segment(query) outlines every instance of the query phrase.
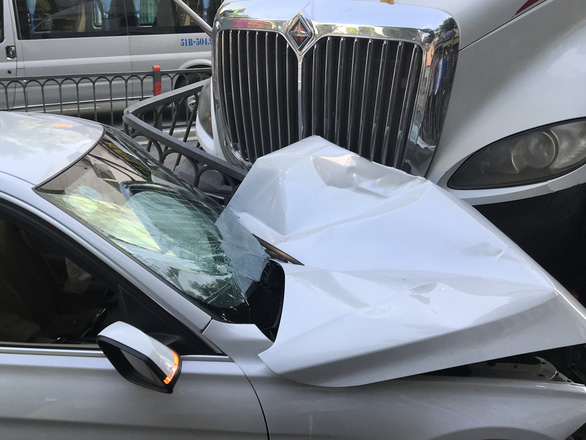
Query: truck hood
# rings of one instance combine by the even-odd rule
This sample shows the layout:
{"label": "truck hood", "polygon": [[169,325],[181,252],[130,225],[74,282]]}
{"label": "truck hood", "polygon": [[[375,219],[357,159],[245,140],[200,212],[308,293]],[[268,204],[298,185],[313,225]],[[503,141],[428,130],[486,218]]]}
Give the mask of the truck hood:
{"label": "truck hood", "polygon": [[301,261],[304,265],[282,264],[286,275],[284,303],[278,334],[273,346],[259,355],[265,364],[275,372],[302,383],[325,386],[354,386],[408,376],[508,356],[586,342],[586,312],[578,302],[518,247],[478,213],[431,182],[369,161],[317,137],[312,137],[260,159],[255,163],[228,206],[250,231]]}
{"label": "truck hood", "polygon": [[[276,3],[272,0],[233,0],[224,2],[220,11],[236,11],[244,18],[274,20],[293,19],[299,12],[314,22],[343,24],[355,26],[365,25],[370,26],[393,26],[425,28],[422,24],[428,21],[435,27],[435,23],[444,19],[432,11],[440,11],[455,19],[459,29],[460,38],[459,45],[461,49],[465,47],[544,1],[544,0],[377,0],[294,0]],[[400,15],[400,21],[396,20]]]}
{"label": "truck hood", "polygon": [[395,0],[394,4],[420,6],[438,9],[443,11],[455,19],[459,29],[460,35],[460,49],[467,46],[539,4],[544,2],[544,0],[493,0],[489,1],[479,0]]}

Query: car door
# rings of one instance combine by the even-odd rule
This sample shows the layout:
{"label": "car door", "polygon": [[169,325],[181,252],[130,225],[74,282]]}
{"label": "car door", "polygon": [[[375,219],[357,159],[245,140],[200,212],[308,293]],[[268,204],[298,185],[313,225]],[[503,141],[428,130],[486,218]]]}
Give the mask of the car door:
{"label": "car door", "polygon": [[[153,300],[78,244],[36,218],[0,200],[0,390],[0,422],[3,436],[10,438],[41,438],[48,439],[81,438],[151,439],[170,438],[249,439],[268,438],[259,403],[251,386],[237,365],[173,317]],[[164,394],[132,384],[121,377],[95,344],[94,337],[103,327],[118,320],[124,320],[174,348],[183,357],[182,373],[172,395]],[[57,294],[48,288],[56,284]],[[46,298],[60,297],[53,303]]]}

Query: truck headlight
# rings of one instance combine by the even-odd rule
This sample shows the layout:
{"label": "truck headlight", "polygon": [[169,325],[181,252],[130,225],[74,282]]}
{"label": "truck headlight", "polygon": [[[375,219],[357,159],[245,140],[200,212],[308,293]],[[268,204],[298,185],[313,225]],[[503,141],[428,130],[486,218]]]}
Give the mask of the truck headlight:
{"label": "truck headlight", "polygon": [[530,184],[552,179],[573,170],[586,163],[586,120],[578,120],[537,128],[496,142],[480,150],[464,162],[448,182],[449,187],[455,189],[483,189]]}
{"label": "truck headlight", "polygon": [[199,95],[198,112],[198,116],[201,126],[210,137],[213,138],[212,118],[211,111],[211,96],[210,92],[211,88],[211,79],[203,87]]}

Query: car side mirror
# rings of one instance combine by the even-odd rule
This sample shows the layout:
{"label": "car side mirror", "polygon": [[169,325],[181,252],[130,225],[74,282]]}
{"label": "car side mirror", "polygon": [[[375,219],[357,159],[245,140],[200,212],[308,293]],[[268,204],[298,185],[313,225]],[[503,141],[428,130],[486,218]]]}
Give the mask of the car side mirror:
{"label": "car side mirror", "polygon": [[175,352],[163,344],[134,327],[121,321],[112,324],[101,331],[97,337],[97,342],[100,348],[119,373],[130,382],[154,390],[165,393],[172,393],[174,387],[181,371],[181,360]]}

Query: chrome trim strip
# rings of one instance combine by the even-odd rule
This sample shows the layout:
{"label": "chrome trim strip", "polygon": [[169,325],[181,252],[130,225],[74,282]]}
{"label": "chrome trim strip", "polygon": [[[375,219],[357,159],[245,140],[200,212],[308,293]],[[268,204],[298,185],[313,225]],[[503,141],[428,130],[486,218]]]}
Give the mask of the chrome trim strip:
{"label": "chrome trim strip", "polygon": [[388,108],[386,126],[387,128],[384,135],[382,153],[382,161],[387,160],[391,133],[390,126],[391,128],[391,122],[394,117],[394,105],[398,91],[399,83],[399,70],[403,63],[404,43],[400,42],[397,48],[391,86],[391,93]]}
{"label": "chrome trim strip", "polygon": [[[411,60],[409,64],[410,66],[408,78],[407,80],[408,88],[404,96],[399,125],[399,134],[397,138],[397,144],[402,145],[406,138],[409,127],[407,126],[412,120],[412,109],[410,112],[411,103],[413,102],[410,98],[414,92],[415,84],[413,76],[417,69],[418,53],[413,49],[410,55]],[[394,163],[402,163],[402,157],[404,150],[396,148],[395,153]]]}
{"label": "chrome trim strip", "polygon": [[[335,143],[338,144],[340,143],[340,136],[342,116],[343,91],[343,87],[340,85],[343,84],[344,78],[344,69],[338,69],[337,76],[336,104],[336,108],[335,112],[336,116],[335,127]],[[347,45],[345,37],[341,37],[338,54],[338,59],[345,59],[346,49]]]}
{"label": "chrome trim strip", "polygon": [[[353,39],[352,44],[352,58],[350,76],[350,88],[354,90],[358,87],[358,83],[357,78],[358,74],[359,62],[358,56],[359,46],[358,48],[359,43],[358,39]],[[350,95],[348,115],[348,124],[347,135],[348,143],[350,146],[352,138],[354,125],[352,123],[355,95],[356,94],[352,93]]]}
{"label": "chrome trim strip", "polygon": [[0,354],[39,355],[62,356],[87,357],[105,357],[102,351],[93,347],[85,349],[81,348],[77,349],[59,348],[38,347],[12,346],[4,345],[0,347]]}
{"label": "chrome trim strip", "polygon": [[[104,354],[101,350],[97,349],[93,346],[88,345],[87,348],[81,348],[73,349],[60,347],[56,348],[44,346],[40,347],[32,346],[28,347],[22,346],[10,346],[4,345],[0,347],[0,355],[4,354],[15,355],[33,355],[79,357],[92,358],[105,358]],[[184,355],[180,357],[184,361],[210,361],[233,362],[227,355],[217,354],[219,355]]]}
{"label": "chrome trim strip", "polygon": [[279,38],[279,34],[275,34],[275,51],[274,55],[275,63],[275,79],[276,101],[275,99],[276,105],[277,125],[278,139],[278,143],[281,143],[284,135],[283,131],[283,124],[281,114],[281,110],[282,105],[280,97],[282,95],[278,92],[281,86],[279,79],[279,62],[278,64],[279,56],[279,46],[278,42]]}
{"label": "chrome trim strip", "polygon": [[387,74],[387,69],[383,69],[388,60],[390,55],[388,54],[390,45],[388,41],[384,41],[381,49],[381,53],[378,78],[377,83],[375,102],[374,107],[374,113],[375,123],[372,125],[370,150],[371,152],[370,160],[374,160],[375,145],[376,141],[377,128],[380,124],[380,119],[382,103],[382,90]]}
{"label": "chrome trim strip", "polygon": [[182,361],[188,361],[209,362],[233,362],[231,358],[226,355],[182,355],[181,358]]}
{"label": "chrome trim strip", "polygon": [[[248,102],[249,112],[251,112],[246,114],[252,115],[254,111],[253,106],[253,99],[254,93],[252,89],[252,84],[251,59],[250,40],[250,36],[251,32],[246,32],[245,42],[246,52],[246,64],[247,68],[245,77],[247,83],[246,98]],[[256,158],[258,156],[257,152],[258,148],[258,141],[256,137],[254,124],[249,124],[250,137],[252,138],[252,151],[250,150],[248,142],[247,143],[248,152],[247,150],[248,157],[251,157],[251,151],[253,153],[252,157]]]}
{"label": "chrome trim strip", "polygon": [[[269,146],[275,143],[276,134],[273,129],[274,125],[274,114],[271,110],[271,82],[269,64],[268,62],[265,62],[265,76],[267,85],[266,94],[267,105],[269,125]],[[267,34],[265,38],[265,54],[269,57],[269,35]]]}
{"label": "chrome trim strip", "polygon": [[331,37],[325,37],[325,44],[322,45],[323,49],[321,59],[323,64],[322,67],[323,77],[321,78],[319,94],[321,95],[320,103],[322,104],[321,109],[321,113],[317,115],[321,127],[323,127],[324,137],[327,137],[326,129],[327,129],[328,114],[327,109],[330,98],[328,95],[328,85],[331,84],[330,78],[328,74],[330,69],[330,59],[329,55],[331,43]]}
{"label": "chrome trim strip", "polygon": [[[263,117],[261,102],[263,94],[267,94],[266,89],[262,87],[261,81],[261,77],[262,67],[260,61],[260,56],[261,50],[259,42],[260,34],[261,33],[257,32],[255,34],[255,64],[254,62],[256,79],[258,110],[259,120],[262,121]],[[260,150],[262,155],[266,154],[267,150],[266,146],[267,144],[265,137],[265,132],[261,126],[260,133],[260,143],[261,141]]]}
{"label": "chrome trim strip", "polygon": [[[216,43],[215,47],[218,52],[222,54],[230,53],[226,48],[226,41],[225,34],[221,34],[217,37],[221,38],[220,43]],[[221,77],[221,87],[225,89],[228,80],[226,76],[228,71],[223,68],[220,71],[222,72]],[[227,96],[225,96],[224,103],[224,107],[226,112],[230,112]],[[218,64],[224,65],[225,59],[222,55],[221,59],[217,60]],[[219,117],[218,113],[216,118],[217,124],[224,119]],[[219,95],[218,97],[215,93],[214,97],[219,99]],[[220,78],[217,78],[217,81],[220,82]],[[221,50],[217,49],[221,47]]]}
{"label": "chrome trim strip", "polygon": [[[303,103],[303,66],[302,59],[298,55],[297,60],[297,99],[299,103]],[[298,138],[301,139],[303,138],[305,127],[305,121],[303,117],[303,104],[298,105],[297,111],[298,123]]]}
{"label": "chrome trim strip", "polygon": [[[364,69],[362,87],[362,98],[360,110],[360,115],[364,115],[366,113],[366,109],[370,97],[367,96],[368,89],[367,89],[369,82],[367,79],[368,75],[372,68],[373,48],[373,43],[370,38],[367,43],[366,54],[366,61],[364,65]],[[362,156],[364,155],[363,146],[364,142],[366,118],[361,117],[359,126],[358,139],[358,154]]]}
{"label": "chrome trim strip", "polygon": [[[286,92],[285,95],[286,99],[285,106],[287,124],[287,144],[290,144],[292,142],[293,136],[291,128],[291,122],[292,118],[291,111],[292,104],[289,98],[291,97],[290,84],[292,79],[290,76],[291,71],[290,60],[291,57],[287,55],[289,54],[285,50],[285,88]],[[297,97],[297,92],[293,96]]]}
{"label": "chrome trim strip", "polygon": [[[313,52],[312,69],[313,69],[312,76],[312,83],[311,92],[313,97],[315,98],[315,91],[317,87],[317,79],[318,75],[316,73],[318,63],[320,59],[318,51],[318,48],[315,48]],[[317,128],[317,113],[318,103],[317,99],[311,99],[312,107],[311,116],[312,114],[311,123],[311,132],[315,132]]]}
{"label": "chrome trim strip", "polygon": [[[248,111],[245,107],[245,88],[243,82],[244,75],[239,75],[238,80],[238,91],[239,91],[242,120],[242,129],[243,137],[245,141],[247,148],[251,145],[248,134],[248,130],[246,126],[246,116]],[[243,65],[243,59],[247,50],[243,51],[241,50],[243,46],[242,41],[242,33],[238,33],[237,38],[237,47],[235,52],[233,52],[234,56],[237,57],[238,72],[244,72]],[[247,151],[247,156],[250,157],[250,151]]]}

